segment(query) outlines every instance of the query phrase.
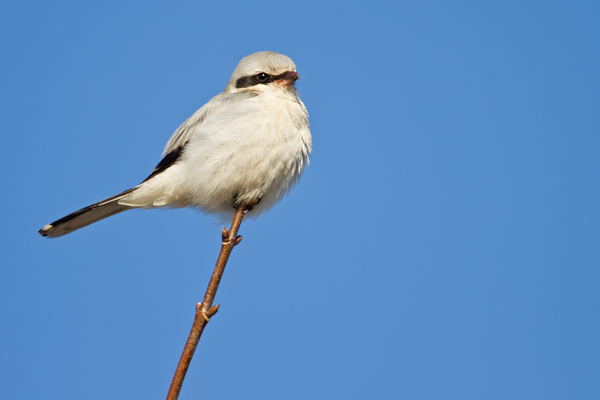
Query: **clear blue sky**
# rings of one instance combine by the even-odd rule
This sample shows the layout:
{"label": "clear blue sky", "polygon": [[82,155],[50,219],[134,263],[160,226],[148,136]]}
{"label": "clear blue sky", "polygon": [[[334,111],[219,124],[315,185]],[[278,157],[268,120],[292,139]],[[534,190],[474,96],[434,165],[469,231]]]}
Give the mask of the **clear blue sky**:
{"label": "clear blue sky", "polygon": [[2,211],[0,289],[0,380],[4,399],[163,399],[193,320],[194,306],[202,298],[219,249],[221,228],[214,219],[190,210],[126,212],[57,240],[41,239],[36,231],[54,219],[140,183],[158,162],[165,142],[182,121],[224,88],[239,58],[262,49],[281,52],[295,60],[301,77],[298,88],[311,116],[314,150],[309,169],[291,195],[267,215],[242,225],[243,242],[233,253],[216,300],[222,308],[207,327],[184,385],[180,399],[600,399],[600,23],[599,1],[533,1],[286,2],[8,1],[0,6],[1,51],[0,78],[2,137]]}

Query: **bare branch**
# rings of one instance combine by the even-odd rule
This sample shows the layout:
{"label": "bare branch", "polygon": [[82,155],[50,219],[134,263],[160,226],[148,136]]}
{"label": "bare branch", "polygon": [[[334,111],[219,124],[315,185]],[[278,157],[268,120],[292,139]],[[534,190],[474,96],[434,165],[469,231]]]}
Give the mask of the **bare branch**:
{"label": "bare branch", "polygon": [[242,204],[237,207],[236,212],[229,231],[225,226],[222,231],[222,245],[220,253],[202,303],[197,303],[195,317],[192,328],[180,359],[171,385],[167,396],[167,400],[177,400],[187,371],[203,331],[210,318],[216,314],[219,308],[219,305],[212,306],[226,265],[233,248],[240,243],[242,237],[237,235],[240,226],[245,212],[251,209],[254,204]]}

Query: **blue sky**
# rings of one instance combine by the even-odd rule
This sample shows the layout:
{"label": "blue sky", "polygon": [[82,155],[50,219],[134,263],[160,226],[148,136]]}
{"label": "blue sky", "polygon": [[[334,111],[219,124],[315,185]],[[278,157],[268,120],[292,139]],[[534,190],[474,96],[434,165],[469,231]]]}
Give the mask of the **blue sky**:
{"label": "blue sky", "polygon": [[242,224],[243,243],[234,250],[216,299],[222,310],[207,326],[179,398],[242,399],[600,399],[600,93],[600,2],[582,1],[331,2],[55,2],[5,1],[0,9],[0,114],[3,129],[2,210],[0,289],[0,374],[5,398],[107,399],[164,398],[192,322],[195,303],[201,300],[219,250],[221,227],[211,218],[190,210],[126,212],[54,241],[40,238],[36,231],[48,222],[140,183],[154,167],[170,134],[195,110],[223,90],[238,60],[254,51],[282,51],[296,62],[301,79],[297,86],[311,116],[314,150],[309,169],[291,195],[265,216]]}

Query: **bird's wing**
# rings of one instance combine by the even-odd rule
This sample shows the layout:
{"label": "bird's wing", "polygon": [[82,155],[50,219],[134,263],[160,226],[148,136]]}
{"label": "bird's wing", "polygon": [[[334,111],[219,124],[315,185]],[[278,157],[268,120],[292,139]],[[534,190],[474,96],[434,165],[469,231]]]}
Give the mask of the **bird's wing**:
{"label": "bird's wing", "polygon": [[198,110],[182,124],[179,127],[174,133],[168,142],[163,152],[163,158],[157,165],[152,172],[142,183],[147,181],[164,171],[174,164],[180,157],[183,152],[184,146],[190,139],[204,120],[216,111],[220,111],[224,107],[228,107],[238,102],[258,96],[257,92],[245,91],[247,92],[229,93],[223,92],[213,98],[206,104]]}
{"label": "bird's wing", "polygon": [[249,99],[258,96],[258,92],[248,91],[243,92],[229,93],[224,92],[214,97],[205,105],[197,111],[180,126],[174,133],[168,142],[163,152],[165,158],[170,153],[185,145],[191,137],[199,125],[216,110],[223,107],[227,107],[235,103]]}

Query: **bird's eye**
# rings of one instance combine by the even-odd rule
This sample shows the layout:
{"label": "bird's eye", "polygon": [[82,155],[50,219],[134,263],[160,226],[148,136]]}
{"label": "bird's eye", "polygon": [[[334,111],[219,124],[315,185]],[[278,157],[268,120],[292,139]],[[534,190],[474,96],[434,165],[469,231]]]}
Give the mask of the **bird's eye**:
{"label": "bird's eye", "polygon": [[256,75],[257,80],[262,83],[267,82],[268,78],[269,80],[269,75],[265,73],[260,73]]}

